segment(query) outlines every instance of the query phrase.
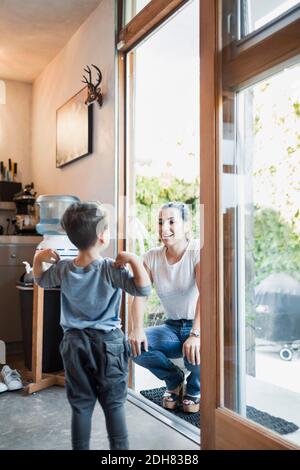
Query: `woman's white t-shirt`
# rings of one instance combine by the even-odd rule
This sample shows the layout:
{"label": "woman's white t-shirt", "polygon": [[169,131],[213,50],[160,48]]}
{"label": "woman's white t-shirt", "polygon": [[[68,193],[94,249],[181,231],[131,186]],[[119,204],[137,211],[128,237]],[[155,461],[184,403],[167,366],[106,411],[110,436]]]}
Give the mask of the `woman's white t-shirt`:
{"label": "woman's white t-shirt", "polygon": [[198,288],[196,284],[195,271],[196,264],[200,261],[200,240],[190,240],[187,248],[181,259],[173,265],[169,264],[166,257],[166,246],[151,249],[143,255],[143,261],[150,271],[152,276],[154,286],[169,319],[185,319],[194,320],[196,305],[199,293]]}

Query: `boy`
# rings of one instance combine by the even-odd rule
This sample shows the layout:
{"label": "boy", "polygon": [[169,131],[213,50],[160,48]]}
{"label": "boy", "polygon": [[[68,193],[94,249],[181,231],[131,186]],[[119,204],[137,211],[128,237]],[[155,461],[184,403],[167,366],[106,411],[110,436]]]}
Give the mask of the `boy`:
{"label": "boy", "polygon": [[[111,450],[129,449],[124,407],[127,391],[128,356],[128,344],[120,328],[119,312],[122,289],[134,296],[147,296],[150,292],[150,282],[147,274],[137,256],[127,252],[121,252],[114,263],[110,258],[101,258],[100,253],[109,244],[109,232],[107,215],[99,203],[73,203],[64,213],[61,223],[69,238],[79,251],[78,256],[73,260],[60,260],[58,254],[52,249],[43,250],[35,255],[33,269],[35,280],[40,287],[48,288],[61,285],[61,325],[64,331],[64,336],[60,348],[63,359],[65,371],[67,396],[72,409],[72,449],[89,449],[92,414],[97,398],[103,408]],[[54,264],[47,270],[43,271],[42,262]],[[131,265],[133,276],[124,266],[127,262]]]}

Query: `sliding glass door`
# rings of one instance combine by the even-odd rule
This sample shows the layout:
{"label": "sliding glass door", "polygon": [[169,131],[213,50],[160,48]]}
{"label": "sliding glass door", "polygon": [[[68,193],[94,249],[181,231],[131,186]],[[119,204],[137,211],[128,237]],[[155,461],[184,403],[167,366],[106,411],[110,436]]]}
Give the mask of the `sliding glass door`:
{"label": "sliding glass door", "polygon": [[[201,253],[202,377],[202,447],[208,449],[300,449],[300,298],[300,185],[300,112],[300,64],[299,60],[300,10],[296,2],[252,2],[225,0],[221,2],[203,2],[200,15],[210,17],[210,24],[216,24],[222,19],[222,39],[217,26],[204,55],[204,44],[201,50],[201,179],[201,201],[205,206],[204,238],[205,242]],[[203,120],[203,110],[209,109],[208,119]],[[244,13],[254,7],[251,18]],[[222,60],[222,64],[215,63],[216,54]],[[205,162],[204,153],[210,157]]]}
{"label": "sliding glass door", "polygon": [[[173,200],[182,201],[189,204],[192,213],[194,237],[199,238],[199,170],[200,166],[199,151],[199,1],[191,0],[158,29],[126,54],[126,143],[126,152],[127,222],[127,248],[141,255],[149,249],[159,245],[158,234],[158,209],[162,203]],[[146,369],[135,365],[132,380],[134,389],[138,391],[165,385]],[[145,319],[145,327],[159,325],[165,320],[165,313],[154,290],[148,301]]]}
{"label": "sliding glass door", "polygon": [[224,303],[227,307],[224,319],[224,405],[248,419],[262,426],[289,441],[300,445],[300,268],[300,137],[299,133],[300,119],[299,109],[300,97],[300,64],[288,68],[235,94],[236,124],[224,123],[224,141],[222,187],[222,201],[224,244]]}

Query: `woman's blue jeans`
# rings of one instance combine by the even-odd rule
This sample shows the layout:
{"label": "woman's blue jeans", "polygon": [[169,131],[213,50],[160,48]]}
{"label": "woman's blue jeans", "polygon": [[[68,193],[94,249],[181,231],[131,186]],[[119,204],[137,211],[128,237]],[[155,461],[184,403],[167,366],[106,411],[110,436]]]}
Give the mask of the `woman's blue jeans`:
{"label": "woman's blue jeans", "polygon": [[[182,350],[183,344],[188,337],[193,323],[191,320],[167,320],[163,325],[146,328],[145,332],[148,340],[148,353],[143,349],[141,355],[132,358],[135,363],[151,371],[158,378],[165,381],[168,390],[174,390],[182,381],[182,374],[177,366],[173,364],[170,359],[182,358]],[[200,365],[192,365],[184,356],[184,362],[186,369],[191,372],[187,378],[186,394],[197,397],[200,396]]]}

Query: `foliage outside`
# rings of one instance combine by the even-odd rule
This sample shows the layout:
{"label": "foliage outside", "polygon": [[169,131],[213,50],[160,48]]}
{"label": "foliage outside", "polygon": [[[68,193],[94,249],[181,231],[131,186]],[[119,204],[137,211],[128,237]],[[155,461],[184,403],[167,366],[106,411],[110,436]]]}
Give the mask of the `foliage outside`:
{"label": "foliage outside", "polygon": [[255,285],[274,272],[286,272],[300,282],[300,65],[288,69],[259,84],[253,89],[254,163],[253,173],[254,195],[254,243]]}

